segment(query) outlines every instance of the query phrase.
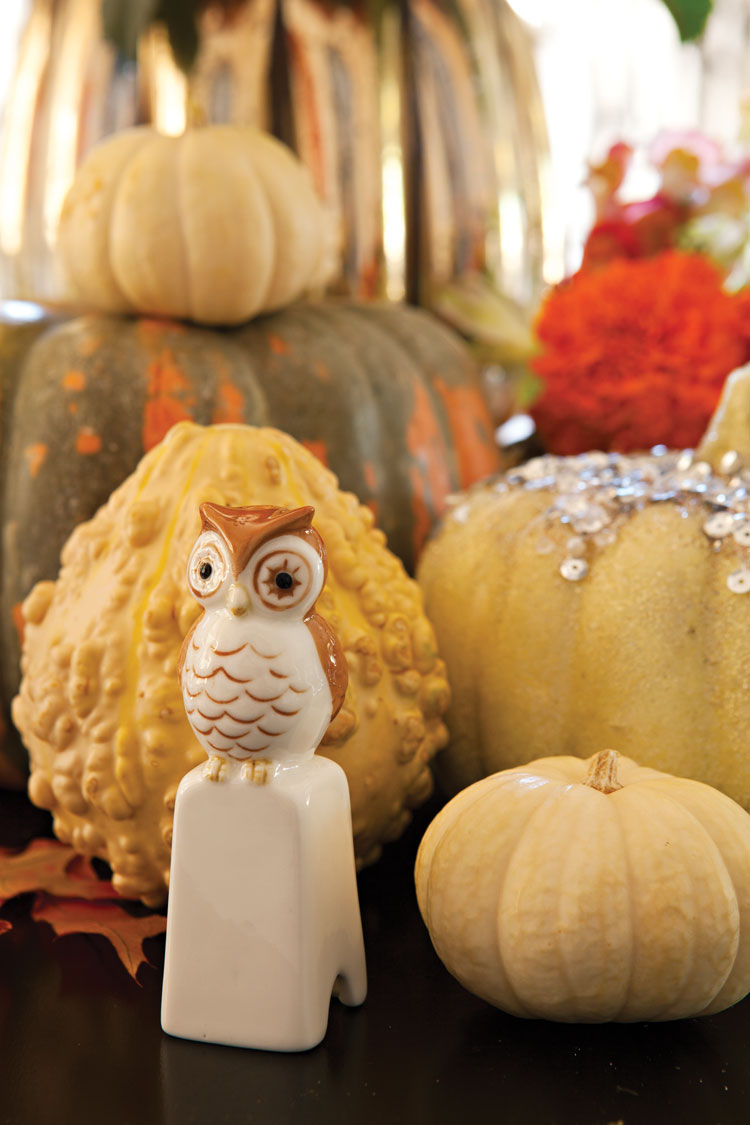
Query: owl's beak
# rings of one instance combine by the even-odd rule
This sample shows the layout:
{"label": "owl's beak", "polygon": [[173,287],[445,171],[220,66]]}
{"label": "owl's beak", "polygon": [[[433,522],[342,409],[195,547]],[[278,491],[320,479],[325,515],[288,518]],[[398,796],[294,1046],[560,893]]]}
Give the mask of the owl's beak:
{"label": "owl's beak", "polygon": [[227,602],[228,607],[233,615],[238,616],[244,615],[250,607],[250,598],[247,589],[240,582],[236,582],[231,585],[228,593]]}

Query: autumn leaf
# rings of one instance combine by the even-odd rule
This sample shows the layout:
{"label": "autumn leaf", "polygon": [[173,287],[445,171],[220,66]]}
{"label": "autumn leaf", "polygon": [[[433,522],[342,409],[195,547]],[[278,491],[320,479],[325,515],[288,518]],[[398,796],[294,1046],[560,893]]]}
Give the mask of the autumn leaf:
{"label": "autumn leaf", "polygon": [[[120,896],[113,886],[110,880],[101,879],[94,869],[89,858],[81,855],[76,855],[66,869],[68,880],[68,889],[54,892],[63,897],[81,898],[89,900],[108,900],[127,901]],[[49,888],[39,888],[45,890]]]}
{"label": "autumn leaf", "polygon": [[32,840],[24,851],[19,853],[0,848],[0,903],[17,895],[29,892],[43,891],[64,897],[91,899],[110,899],[119,897],[109,881],[99,879],[88,858],[77,855],[73,848],[52,839],[42,838]]}
{"label": "autumn leaf", "polygon": [[4,849],[0,850],[0,902],[27,892],[46,890],[52,893],[61,893],[61,889],[69,886],[69,878],[66,874],[66,868],[76,854],[73,849],[54,840],[42,838],[32,840],[25,850],[19,853]]}
{"label": "autumn leaf", "polygon": [[61,901],[46,895],[40,895],[32,910],[33,919],[49,923],[58,937],[73,933],[86,933],[101,934],[111,942],[121,961],[134,980],[141,963],[147,960],[143,953],[142,944],[144,939],[164,932],[166,928],[166,918],[157,914],[133,915],[114,902]]}
{"label": "autumn leaf", "polygon": [[[23,852],[0,849],[0,904],[17,895],[32,892],[37,893],[31,913],[34,920],[48,922],[58,936],[73,933],[100,933],[110,941],[128,972],[135,978],[140,964],[146,960],[142,947],[143,939],[165,931],[167,921],[160,915],[129,912],[109,880],[100,879],[89,858],[77,854],[74,849],[55,840],[45,838],[32,840]],[[10,923],[0,919],[0,935],[12,927]]]}

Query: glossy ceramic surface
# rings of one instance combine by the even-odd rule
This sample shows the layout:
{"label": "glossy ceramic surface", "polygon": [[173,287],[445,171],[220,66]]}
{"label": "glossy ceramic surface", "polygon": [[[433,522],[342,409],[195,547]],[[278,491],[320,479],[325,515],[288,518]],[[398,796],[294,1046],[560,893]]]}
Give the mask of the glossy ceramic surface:
{"label": "glossy ceramic surface", "polygon": [[316,1046],[325,1034],[332,991],[347,1005],[361,1005],[366,995],[365,957],[357,893],[348,784],[340,766],[313,753],[346,692],[346,664],[334,634],[312,610],[326,578],[324,544],[311,525],[313,509],[227,508],[205,503],[201,508],[203,528],[188,561],[186,580],[205,612],[185,639],[179,669],[189,722],[210,759],[184,776],[176,796],[162,1008],[162,1028],[174,1036],[239,1046],[294,1051]]}
{"label": "glossy ceramic surface", "polygon": [[182,780],[176,804],[162,1007],[162,1027],[174,1036],[240,1046],[292,1051],[314,1047],[325,1035],[332,990],[348,1005],[362,1004],[366,991],[365,963],[351,837],[348,789],[344,772],[328,759],[317,758],[279,771],[266,784],[248,783],[245,766],[230,764],[221,783],[209,781],[203,767],[197,767]]}

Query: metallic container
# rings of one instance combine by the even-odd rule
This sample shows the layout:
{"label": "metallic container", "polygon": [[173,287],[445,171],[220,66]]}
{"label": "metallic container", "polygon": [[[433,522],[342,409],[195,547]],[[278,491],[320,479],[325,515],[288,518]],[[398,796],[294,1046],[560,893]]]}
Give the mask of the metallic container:
{"label": "metallic container", "polygon": [[429,304],[436,288],[474,271],[483,271],[495,285],[524,303],[539,291],[542,262],[542,200],[547,148],[543,112],[529,43],[522,24],[504,0],[382,0],[376,4],[326,4],[318,0],[259,0],[205,5],[198,20],[198,51],[187,73],[177,67],[166,28],[154,24],[139,37],[135,59],[125,57],[103,37],[100,0],[29,0],[0,139],[0,295],[56,301],[64,293],[54,257],[58,217],[78,163],[92,145],[113,131],[146,122],[174,135],[199,122],[249,123],[271,130],[291,145],[310,168],[316,186],[335,220],[337,265],[332,290],[356,297],[381,296]]}

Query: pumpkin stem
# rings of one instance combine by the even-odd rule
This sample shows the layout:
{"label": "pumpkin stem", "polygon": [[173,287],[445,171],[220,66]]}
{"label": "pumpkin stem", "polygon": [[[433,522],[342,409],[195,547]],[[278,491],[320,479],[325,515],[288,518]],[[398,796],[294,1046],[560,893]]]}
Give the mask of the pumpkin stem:
{"label": "pumpkin stem", "polygon": [[698,459],[709,462],[716,472],[720,470],[722,457],[730,451],[736,452],[745,464],[750,463],[750,363],[733,371],[726,380],[719,402],[710,420],[705,433],[696,452]]}
{"label": "pumpkin stem", "polygon": [[583,784],[596,789],[605,794],[610,794],[623,788],[617,777],[617,766],[619,754],[615,750],[607,749],[599,752],[590,759],[588,763],[589,768]]}

